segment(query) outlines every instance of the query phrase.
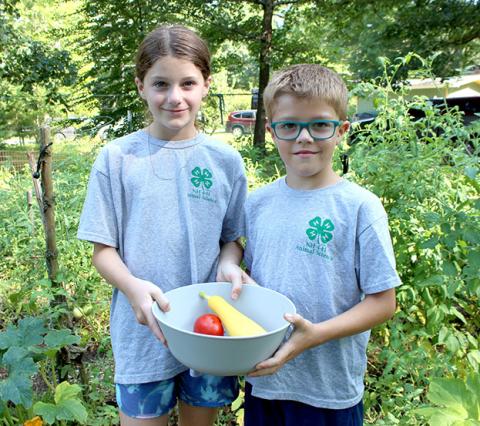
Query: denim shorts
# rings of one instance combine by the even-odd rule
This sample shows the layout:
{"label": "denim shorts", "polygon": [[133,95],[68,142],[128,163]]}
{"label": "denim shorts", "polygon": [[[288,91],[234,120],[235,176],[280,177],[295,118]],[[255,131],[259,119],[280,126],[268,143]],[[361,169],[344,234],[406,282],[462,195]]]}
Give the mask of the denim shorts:
{"label": "denim shorts", "polygon": [[129,417],[142,419],[159,417],[168,413],[176,404],[177,398],[189,405],[203,407],[221,407],[231,403],[238,397],[239,389],[237,377],[221,377],[204,374],[194,378],[188,370],[170,379],[161,381],[138,384],[116,384],[116,399],[120,410]]}
{"label": "denim shorts", "polygon": [[252,386],[247,382],[245,385],[245,399],[244,426],[363,426],[363,402],[361,401],[354,406],[344,409],[328,409],[315,407],[300,402],[288,400],[269,400],[256,397],[251,394]]}

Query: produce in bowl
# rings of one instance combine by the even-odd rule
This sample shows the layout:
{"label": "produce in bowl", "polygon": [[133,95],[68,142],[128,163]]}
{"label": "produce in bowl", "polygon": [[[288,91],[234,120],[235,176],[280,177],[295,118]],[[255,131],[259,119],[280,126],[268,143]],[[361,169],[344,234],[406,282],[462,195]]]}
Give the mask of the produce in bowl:
{"label": "produce in bowl", "polygon": [[[296,313],[295,306],[287,297],[275,291],[256,285],[243,285],[239,299],[231,300],[232,283],[217,282],[188,285],[166,292],[165,296],[169,299],[171,309],[167,312],[161,311],[156,302],[152,306],[153,313],[168,343],[168,347],[174,357],[188,368],[199,372],[222,376],[230,376],[243,375],[254,369],[255,365],[271,356],[281,344],[291,324],[284,319],[284,313]],[[265,332],[252,336],[232,336],[228,335],[218,336],[195,333],[193,330],[196,319],[202,315],[214,313],[199,295],[201,291],[210,296],[219,296],[244,315],[263,327]]]}

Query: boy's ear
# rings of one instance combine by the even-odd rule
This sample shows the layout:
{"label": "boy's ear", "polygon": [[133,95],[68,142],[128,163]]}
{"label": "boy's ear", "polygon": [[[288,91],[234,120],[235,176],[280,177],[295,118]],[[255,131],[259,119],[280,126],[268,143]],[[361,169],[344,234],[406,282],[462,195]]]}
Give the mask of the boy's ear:
{"label": "boy's ear", "polygon": [[135,83],[137,87],[138,92],[141,98],[144,99],[145,99],[144,89],[144,85],[142,81],[137,77],[135,77]]}
{"label": "boy's ear", "polygon": [[342,136],[349,131],[350,127],[350,122],[346,120],[342,122],[342,123],[339,127],[339,135]]}
{"label": "boy's ear", "polygon": [[274,135],[273,130],[270,125],[270,121],[267,119],[265,123],[265,127],[268,132],[269,132],[272,137],[272,139],[274,139]]}
{"label": "boy's ear", "polygon": [[341,140],[346,133],[348,133],[348,132],[350,128],[350,122],[346,120],[342,122],[342,123],[339,127],[339,136],[337,140],[336,145],[339,145],[341,141]]}

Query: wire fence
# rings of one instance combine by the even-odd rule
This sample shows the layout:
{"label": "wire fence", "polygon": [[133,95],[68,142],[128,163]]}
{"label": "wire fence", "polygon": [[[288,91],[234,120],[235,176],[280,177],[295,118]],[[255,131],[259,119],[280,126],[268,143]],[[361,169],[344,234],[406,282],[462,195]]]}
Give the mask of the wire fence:
{"label": "wire fence", "polygon": [[[27,150],[16,151],[0,150],[0,167],[10,168],[16,170],[20,170],[29,164],[28,153],[33,153],[34,157],[37,158],[39,150],[32,147]],[[55,155],[55,161],[64,161],[67,157],[67,153],[59,153]]]}

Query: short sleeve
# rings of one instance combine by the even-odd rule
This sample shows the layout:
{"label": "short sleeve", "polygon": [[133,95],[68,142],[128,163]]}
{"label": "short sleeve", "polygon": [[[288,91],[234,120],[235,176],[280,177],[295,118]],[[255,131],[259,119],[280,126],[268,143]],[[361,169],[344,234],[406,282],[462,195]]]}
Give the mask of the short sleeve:
{"label": "short sleeve", "polygon": [[385,214],[363,229],[357,240],[355,267],[360,287],[365,294],[371,294],[381,292],[402,284],[396,271],[396,267],[394,253],[388,226],[388,220]]}
{"label": "short sleeve", "polygon": [[243,221],[245,228],[246,245],[244,250],[243,257],[244,262],[247,269],[251,271],[252,267],[253,254],[252,252],[253,246],[252,248],[251,231],[250,224],[248,220],[248,200],[243,211]]}
{"label": "short sleeve", "polygon": [[92,169],[89,180],[86,197],[80,219],[80,223],[77,235],[78,239],[99,243],[118,248],[118,226],[115,214],[115,210],[111,184],[107,169],[104,164],[105,156],[104,150],[97,159]]}
{"label": "short sleeve", "polygon": [[234,183],[231,195],[223,222],[221,238],[223,243],[234,241],[245,235],[245,229],[243,217],[243,210],[247,192],[247,183],[245,175],[243,171],[243,165],[242,168],[242,172]]}

